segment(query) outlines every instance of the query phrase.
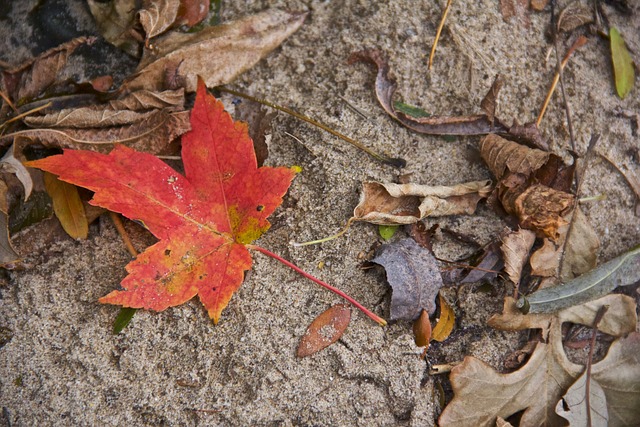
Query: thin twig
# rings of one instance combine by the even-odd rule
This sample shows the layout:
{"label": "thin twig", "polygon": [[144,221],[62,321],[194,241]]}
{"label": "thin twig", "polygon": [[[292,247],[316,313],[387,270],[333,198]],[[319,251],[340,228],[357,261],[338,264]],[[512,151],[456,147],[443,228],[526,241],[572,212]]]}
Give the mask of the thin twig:
{"label": "thin twig", "polygon": [[311,124],[347,142],[365,152],[380,162],[399,168],[403,167],[407,164],[403,159],[397,158],[393,158],[377,153],[359,142],[334,130],[328,126],[307,116],[286,107],[278,105],[266,100],[254,97],[250,95],[223,87],[217,87],[216,89],[229,94],[250,100],[286,113],[301,120]]}
{"label": "thin twig", "polygon": [[428,64],[428,69],[431,70],[432,66],[433,60],[438,42],[441,35],[442,30],[451,6],[452,0],[447,0],[447,3],[443,12],[442,16],[435,38],[430,54]]}
{"label": "thin twig", "polygon": [[125,245],[131,256],[135,258],[138,254],[129,237],[118,214],[114,212],[110,211],[110,217],[116,229],[120,235]]}
{"label": "thin twig", "polygon": [[596,342],[597,331],[598,325],[602,319],[609,307],[606,305],[602,305],[597,312],[593,324],[593,328],[589,352],[586,369],[585,388],[585,402],[587,413],[587,427],[592,427],[590,399],[590,388],[591,370],[594,350]]}
{"label": "thin twig", "polygon": [[566,115],[567,125],[569,132],[571,147],[574,152],[576,151],[575,145],[575,141],[571,117],[570,108],[567,98],[564,84],[563,73],[558,45],[558,29],[555,14],[555,2],[552,2],[553,41],[556,58],[556,71],[559,75],[559,79],[562,97]]}
{"label": "thin twig", "polygon": [[9,105],[11,109],[15,112],[17,111],[17,109],[6,94],[4,92],[0,91],[0,97]]}
{"label": "thin twig", "polygon": [[347,106],[348,107],[353,111],[365,119],[369,121],[371,121],[371,119],[362,111],[358,108],[354,106],[351,102],[344,97],[340,95],[337,96],[344,101]]}
{"label": "thin twig", "polygon": [[52,104],[53,103],[49,102],[45,104],[25,112],[14,117],[0,124],[0,128],[3,127],[12,122],[19,120],[24,117],[32,114],[39,111],[47,108],[51,106]]}

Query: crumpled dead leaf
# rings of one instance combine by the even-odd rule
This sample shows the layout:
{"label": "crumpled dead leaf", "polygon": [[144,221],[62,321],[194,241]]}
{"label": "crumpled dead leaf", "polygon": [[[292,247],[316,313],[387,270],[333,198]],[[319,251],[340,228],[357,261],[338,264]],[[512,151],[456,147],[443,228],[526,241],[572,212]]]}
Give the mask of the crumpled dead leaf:
{"label": "crumpled dead leaf", "polygon": [[278,46],[301,26],[306,17],[306,13],[292,13],[273,9],[269,9],[258,14],[225,24],[206,28],[196,33],[185,33],[171,32],[154,40],[154,49],[146,50],[140,63],[136,74],[124,85],[130,90],[146,89],[155,91],[165,89],[165,71],[179,63],[179,73],[185,76],[187,91],[195,91],[197,76],[201,76],[209,88],[229,83],[240,74],[250,68]]}
{"label": "crumpled dead leaf", "polygon": [[354,220],[363,221],[381,225],[411,224],[429,216],[439,216],[465,214],[469,215],[474,213],[479,200],[486,197],[492,189],[490,181],[476,181],[452,186],[430,186],[415,184],[401,184],[370,182],[363,183],[363,189],[359,203],[354,210]]}
{"label": "crumpled dead leaf", "polygon": [[576,0],[574,0],[568,4],[560,13],[557,19],[557,28],[561,31],[566,32],[570,32],[583,25],[593,22],[593,8],[587,6]]}
{"label": "crumpled dead leaf", "polygon": [[316,353],[337,341],[343,334],[350,322],[351,314],[351,310],[349,306],[344,304],[338,304],[331,307],[316,317],[307,329],[299,344],[297,351],[297,357],[302,358]]}
{"label": "crumpled dead leaf", "polygon": [[[513,299],[505,298],[504,312],[489,319],[489,326],[503,330],[521,330],[541,327],[545,342],[539,343],[525,366],[513,373],[501,374],[483,362],[473,357],[466,357],[463,363],[453,368],[450,378],[455,395],[453,399],[443,412],[439,420],[440,426],[492,426],[498,417],[506,418],[520,411],[524,411],[520,420],[521,427],[561,424],[562,420],[555,412],[556,403],[582,373],[583,367],[569,361],[562,347],[562,323],[568,322],[591,325],[601,305],[609,305],[609,309],[598,326],[599,330],[619,338],[635,330],[637,319],[634,299],[623,295],[609,295],[598,300],[564,310],[554,315],[524,315],[519,312]],[[592,367],[592,378],[598,381],[607,370],[601,367],[616,364],[623,364],[624,370],[615,369],[619,387],[640,389],[640,373],[637,366],[614,347],[625,345],[625,340],[617,340],[611,347],[606,358]],[[625,413],[640,410],[639,393],[628,393],[624,406]],[[615,391],[604,388],[608,405],[617,405]],[[626,344],[625,351],[634,346]]]}
{"label": "crumpled dead leaf", "polygon": [[527,147],[504,139],[497,135],[492,134],[486,136],[481,142],[480,149],[482,157],[498,180],[495,191],[499,200],[507,213],[516,215],[522,227],[535,231],[537,235],[557,241],[560,236],[558,229],[567,223],[563,218],[575,206],[575,197],[566,191],[568,184],[564,176],[567,169],[559,158],[553,154],[540,150]]}
{"label": "crumpled dead leaf", "polygon": [[502,240],[501,250],[503,254],[503,258],[505,266],[505,271],[513,283],[517,285],[520,281],[522,269],[526,263],[535,240],[535,233],[529,230],[523,229],[510,232]]}
{"label": "crumpled dead leaf", "polygon": [[140,57],[140,40],[137,40],[132,33],[135,23],[135,18],[138,7],[136,0],[111,0],[106,2],[97,0],[87,0],[90,10],[103,37],[110,43],[118,47],[130,55],[136,57]]}
{"label": "crumpled dead leaf", "polygon": [[180,6],[180,0],[148,0],[144,2],[142,9],[138,11],[138,18],[146,35],[146,42],[148,46],[148,40],[161,34],[171,27],[176,20]]}
{"label": "crumpled dead leaf", "polygon": [[421,247],[411,237],[389,244],[382,245],[372,262],[382,265],[387,273],[387,279],[393,290],[390,311],[391,320],[407,320],[412,321],[419,317],[423,309],[427,311],[429,315],[433,314],[436,308],[435,299],[443,283],[435,258],[428,250]]}

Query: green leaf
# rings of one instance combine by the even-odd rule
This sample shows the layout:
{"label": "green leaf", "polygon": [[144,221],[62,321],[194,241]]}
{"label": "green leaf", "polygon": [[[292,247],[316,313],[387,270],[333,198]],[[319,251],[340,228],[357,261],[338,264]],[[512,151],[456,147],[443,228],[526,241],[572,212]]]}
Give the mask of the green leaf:
{"label": "green leaf", "polygon": [[398,227],[397,225],[390,225],[392,226],[384,225],[379,225],[378,228],[379,233],[383,240],[388,240],[392,238],[396,231],[397,231]]}
{"label": "green leaf", "polygon": [[625,286],[633,284],[640,280],[640,244],[631,250],[609,261],[586,273],[558,286],[542,289],[518,300],[518,307],[522,309],[528,301],[530,313],[552,313],[568,307],[580,304],[597,299],[609,293],[619,286]]}
{"label": "green leaf", "polygon": [[114,322],[113,327],[113,334],[119,334],[130,322],[138,309],[134,309],[136,308],[123,307],[119,312]]}
{"label": "green leaf", "polygon": [[422,109],[418,107],[403,103],[404,102],[396,101],[394,104],[394,109],[405,114],[414,118],[420,118],[427,117],[431,116],[431,114]]}
{"label": "green leaf", "polygon": [[616,28],[612,27],[609,33],[610,43],[616,89],[618,94],[621,99],[624,99],[633,87],[635,80],[635,73],[632,59],[624,41],[620,33]]}

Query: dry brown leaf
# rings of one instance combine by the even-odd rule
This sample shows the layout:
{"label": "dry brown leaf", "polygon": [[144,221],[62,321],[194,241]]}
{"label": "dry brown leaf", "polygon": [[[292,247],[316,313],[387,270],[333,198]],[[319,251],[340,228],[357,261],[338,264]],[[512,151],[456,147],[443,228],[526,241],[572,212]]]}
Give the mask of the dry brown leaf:
{"label": "dry brown leaf", "polygon": [[136,0],[112,0],[107,2],[96,0],[87,0],[91,13],[96,21],[99,31],[106,40],[134,57],[140,57],[140,43],[133,37],[132,32],[138,7]]}
{"label": "dry brown leaf", "polygon": [[446,300],[441,294],[439,294],[440,310],[440,315],[435,326],[432,331],[431,338],[436,341],[441,342],[447,339],[453,330],[455,323],[455,314],[453,310]]}
{"label": "dry brown leaf", "polygon": [[480,106],[487,116],[489,121],[493,123],[495,119],[495,113],[497,108],[498,96],[501,89],[504,83],[504,79],[499,73],[495,78],[493,83],[489,91],[485,96],[481,102]]}
{"label": "dry brown leaf", "polygon": [[338,304],[331,307],[322,313],[310,324],[301,340],[297,350],[297,357],[305,357],[313,354],[327,347],[339,339],[346,329],[350,321],[351,315],[351,311],[349,306],[344,304]]}
{"label": "dry brown leaf", "polygon": [[157,111],[148,111],[140,112],[128,110],[123,110],[97,109],[93,107],[83,107],[79,108],[65,109],[41,116],[29,116],[24,118],[24,123],[30,127],[35,128],[73,128],[77,129],[98,128],[105,128],[133,124],[141,121],[150,119]]}
{"label": "dry brown leaf", "polygon": [[421,347],[428,347],[431,337],[432,330],[428,312],[423,309],[419,317],[415,320],[413,325],[414,339],[416,346]]}
{"label": "dry brown leaf", "polygon": [[558,16],[557,21],[557,27],[560,31],[569,32],[583,25],[593,22],[593,8],[587,6],[576,0],[574,0],[563,9]]}
{"label": "dry brown leaf", "polygon": [[504,21],[507,22],[514,18],[523,25],[527,27],[530,25],[530,20],[528,14],[527,8],[528,4],[528,0],[500,0],[500,10]]}
{"label": "dry brown leaf", "polygon": [[145,32],[148,44],[148,40],[161,34],[167,30],[173,25],[177,18],[180,5],[180,0],[146,0],[142,8],[138,12],[138,18]]}
{"label": "dry brown leaf", "polygon": [[502,250],[505,267],[505,270],[513,284],[519,284],[523,267],[527,260],[531,249],[535,240],[535,233],[529,230],[524,229],[520,229],[510,233],[502,239],[501,252]]}
{"label": "dry brown leaf", "polygon": [[77,129],[69,128],[58,128],[54,129],[46,128],[18,131],[3,137],[21,136],[35,142],[39,142],[47,147],[70,148],[108,152],[113,148],[113,144],[123,144],[140,151],[156,154],[171,154],[174,149],[170,144],[174,139],[190,130],[189,111],[170,113],[163,110],[157,110],[146,120],[130,125],[117,126],[104,128]]}
{"label": "dry brown leaf", "polygon": [[306,17],[306,13],[291,13],[274,9],[270,9],[258,14],[222,25],[206,28],[196,33],[182,33],[172,32],[157,39],[153,50],[146,50],[141,61],[135,76],[124,85],[130,90],[146,89],[151,90],[163,90],[165,85],[165,72],[171,64],[180,64],[180,73],[185,75],[187,91],[195,91],[197,76],[201,76],[209,88],[229,83],[240,74],[250,68],[274,49],[301,26]]}
{"label": "dry brown leaf", "polygon": [[363,190],[359,203],[354,210],[354,219],[381,225],[411,224],[429,216],[438,216],[474,213],[479,200],[486,197],[491,192],[491,181],[475,181],[453,186],[430,186],[415,184],[402,184],[367,182],[363,183]]}
{"label": "dry brown leaf", "polygon": [[534,10],[538,11],[542,11],[546,6],[549,2],[549,0],[531,0],[531,8]]}
{"label": "dry brown leaf", "polygon": [[201,22],[209,14],[210,8],[210,0],[181,0],[181,6],[178,15],[177,22],[191,27]]}
{"label": "dry brown leaf", "polygon": [[[491,317],[489,326],[504,330],[520,330],[532,328],[542,328],[545,342],[539,343],[525,366],[513,373],[499,374],[488,365],[473,357],[466,357],[463,363],[453,368],[450,378],[455,395],[454,399],[444,410],[439,420],[440,426],[492,426],[498,417],[505,418],[524,410],[520,422],[521,427],[559,424],[562,420],[555,412],[556,405],[564,393],[583,371],[583,367],[569,361],[562,347],[561,323],[568,322],[591,325],[599,309],[604,305],[610,306],[598,327],[601,331],[619,337],[635,330],[637,318],[634,299],[623,295],[609,295],[598,300],[562,311],[556,315],[524,315],[518,311],[513,298],[506,298],[503,314]],[[625,359],[613,355],[594,365],[620,363]],[[610,404],[615,404],[614,395],[611,390],[607,397]]]}
{"label": "dry brown leaf", "polygon": [[14,68],[3,72],[3,92],[18,105],[31,100],[40,94],[51,85],[56,82],[59,73],[66,65],[68,57],[80,46],[84,44],[91,44],[96,39],[89,37],[79,37],[49,50],[37,56]]}
{"label": "dry brown leaf", "polygon": [[133,92],[120,99],[109,101],[109,108],[113,110],[131,110],[136,111],[154,109],[161,109],[165,108],[178,110],[184,110],[185,97],[183,88],[175,90],[168,90],[159,92],[143,90]]}
{"label": "dry brown leaf", "polygon": [[500,181],[508,172],[529,176],[546,164],[552,154],[536,149],[532,149],[523,145],[507,140],[495,134],[491,134],[484,137],[480,144],[480,151],[483,159],[496,178]]}

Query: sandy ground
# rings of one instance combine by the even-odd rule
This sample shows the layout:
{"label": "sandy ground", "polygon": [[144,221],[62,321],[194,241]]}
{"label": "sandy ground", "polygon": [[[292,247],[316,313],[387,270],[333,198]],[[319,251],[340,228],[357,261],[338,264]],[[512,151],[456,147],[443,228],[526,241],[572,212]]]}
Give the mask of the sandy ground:
{"label": "sandy ground", "polygon": [[[401,322],[381,328],[355,310],[350,327],[340,341],[310,358],[296,359],[295,347],[309,322],[339,299],[270,259],[255,253],[253,269],[215,327],[197,300],[161,313],[139,312],[123,334],[112,336],[110,328],[119,308],[97,304],[97,299],[114,289],[124,275],[128,254],[107,216],[93,224],[86,242],[30,230],[14,238],[30,269],[6,273],[0,288],[0,404],[4,425],[198,425],[433,426],[441,409],[434,393],[437,383],[450,390],[445,378],[429,377],[426,363],[418,359],[409,322]],[[500,99],[499,116],[509,123],[515,118],[522,122],[534,120],[553,76],[554,62],[546,59],[549,46],[544,37],[549,13],[531,14],[529,23],[503,21],[496,1],[455,0],[431,72],[425,66],[444,1],[282,1],[223,2],[224,21],[272,7],[311,11],[304,26],[267,59],[241,77],[234,87],[304,112],[384,153],[405,158],[409,164],[402,171],[379,164],[362,152],[321,131],[281,113],[275,119],[267,164],[302,166],[281,208],[272,216],[273,229],[258,242],[355,297],[382,316],[389,316],[390,291],[381,269],[363,270],[360,257],[381,241],[374,226],[359,223],[344,237],[316,247],[292,248],[288,243],[331,235],[346,222],[358,200],[362,180],[394,181],[399,174],[411,173],[413,183],[450,184],[491,177],[478,155],[476,138],[457,138],[452,142],[407,131],[385,115],[373,94],[374,70],[363,64],[347,65],[348,54],[369,46],[387,51],[404,100],[434,113],[474,113],[497,72],[507,79]],[[603,135],[597,151],[638,170],[639,141],[631,120],[614,113],[618,109],[640,113],[640,92],[637,87],[623,102],[615,95],[607,42],[595,37],[573,59],[565,74],[579,152],[583,154],[592,132]],[[0,7],[0,60],[15,63],[78,34],[94,34],[95,30],[82,0],[41,1],[9,2]],[[428,363],[446,363],[472,354],[500,369],[505,356],[522,344],[520,335],[490,330],[484,322],[501,307],[506,285],[496,282],[493,294],[480,292],[472,285],[445,290],[457,313],[456,331],[448,341],[431,347]],[[640,225],[633,213],[635,198],[626,183],[607,163],[596,156],[586,174],[582,195],[607,194],[606,200],[584,206],[602,241],[600,260],[607,260],[640,242]],[[504,226],[491,210],[482,205],[475,216],[459,216],[426,221],[469,234],[482,244],[495,239]],[[136,64],[105,45],[100,61],[76,59],[78,75],[125,74]],[[568,134],[559,100],[555,97],[542,127],[557,152],[568,148]],[[640,6],[633,2],[636,14],[629,18],[606,8],[634,52],[640,52]],[[472,250],[441,236],[435,242],[436,254],[452,260]],[[126,224],[141,250],[153,240],[133,223]],[[346,102],[365,112],[367,119],[354,112]],[[33,23],[45,17],[49,28]]]}

